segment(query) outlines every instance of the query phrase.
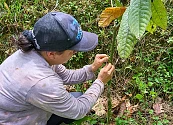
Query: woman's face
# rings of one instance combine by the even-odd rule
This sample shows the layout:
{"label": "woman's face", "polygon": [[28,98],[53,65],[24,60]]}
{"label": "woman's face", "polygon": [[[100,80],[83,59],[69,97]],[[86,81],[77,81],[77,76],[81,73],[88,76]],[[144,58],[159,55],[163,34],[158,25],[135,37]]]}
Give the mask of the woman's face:
{"label": "woman's face", "polygon": [[76,52],[77,51],[71,50],[66,50],[62,52],[48,51],[44,51],[40,53],[43,57],[49,64],[50,65],[54,65],[63,64],[67,62]]}

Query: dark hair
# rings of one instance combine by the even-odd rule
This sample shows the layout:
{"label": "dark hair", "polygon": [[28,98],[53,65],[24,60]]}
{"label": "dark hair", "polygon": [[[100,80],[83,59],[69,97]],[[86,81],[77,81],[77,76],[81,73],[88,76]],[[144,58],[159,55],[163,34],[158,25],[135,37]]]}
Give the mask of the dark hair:
{"label": "dark hair", "polygon": [[20,49],[24,52],[28,52],[32,50],[33,49],[35,49],[32,36],[31,31],[27,30],[25,30],[25,31],[19,34],[18,39],[14,41],[18,48],[19,49]]}

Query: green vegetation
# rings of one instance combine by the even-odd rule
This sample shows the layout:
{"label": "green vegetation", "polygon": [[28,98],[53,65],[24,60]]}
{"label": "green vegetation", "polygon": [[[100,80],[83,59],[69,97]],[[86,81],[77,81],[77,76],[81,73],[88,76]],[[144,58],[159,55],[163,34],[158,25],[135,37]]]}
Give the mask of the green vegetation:
{"label": "green vegetation", "polygon": [[[115,45],[115,51],[113,59],[113,64],[115,65],[116,69],[115,75],[112,80],[111,89],[121,96],[132,94],[133,96],[129,97],[131,104],[139,104],[138,110],[130,117],[126,116],[116,117],[112,114],[111,123],[118,125],[169,125],[173,124],[173,114],[172,110],[173,106],[173,39],[173,2],[168,0],[163,0],[167,11],[168,27],[165,31],[157,27],[157,31],[152,34],[145,32],[145,36],[134,46],[134,49],[128,59],[125,60],[120,58],[116,49],[117,44]],[[105,53],[109,55],[114,33],[114,23],[117,23],[116,20],[107,27],[103,28],[98,27],[99,16],[104,9],[111,6],[111,2],[107,0],[103,1],[99,0],[60,0],[55,1],[53,0],[5,0],[1,0],[0,5],[0,63],[16,50],[12,43],[19,33],[26,29],[31,29],[37,19],[41,17],[48,12],[56,10],[57,11],[62,11],[73,15],[79,22],[83,30],[94,32],[99,35],[99,44],[97,48],[91,52],[83,53],[78,53],[65,65],[69,68],[79,68],[84,65],[89,64],[93,61],[95,54],[100,53]],[[96,115],[90,115],[79,121],[73,124],[105,125],[107,121],[105,116],[100,117]],[[168,108],[160,115],[156,115],[153,108],[153,105],[156,101],[158,97],[162,99],[162,103],[167,104]],[[87,86],[79,85],[75,89],[85,91]],[[126,3],[126,0],[120,0],[121,2]],[[105,87],[105,92],[107,92],[107,87]],[[89,81],[88,84],[93,83]],[[115,94],[110,96],[116,96]]]}

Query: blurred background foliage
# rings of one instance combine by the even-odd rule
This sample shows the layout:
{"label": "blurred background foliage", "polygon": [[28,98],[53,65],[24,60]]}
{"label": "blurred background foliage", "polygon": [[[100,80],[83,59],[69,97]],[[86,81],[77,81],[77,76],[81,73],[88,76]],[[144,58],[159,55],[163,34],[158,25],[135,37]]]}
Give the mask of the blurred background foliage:
{"label": "blurred background foliage", "polygon": [[[133,96],[131,98],[132,103],[136,103],[140,102],[145,107],[140,109],[142,111],[148,108],[153,108],[148,102],[154,102],[155,98],[160,97],[172,104],[173,100],[173,7],[173,2],[169,0],[164,0],[165,5],[168,13],[168,26],[167,30],[162,30],[158,28],[156,32],[152,34],[146,32],[145,37],[136,45],[134,50],[130,57],[126,60],[121,59],[118,55],[117,51],[115,51],[114,61],[113,61],[116,68],[116,71],[112,81],[112,89],[118,93],[122,95],[132,94]],[[113,23],[116,23],[116,19],[112,24],[105,28],[98,27],[99,16],[104,9],[111,6],[111,2],[107,0],[58,0],[17,0],[1,0],[0,5],[0,63],[13,53],[16,49],[12,42],[14,38],[16,38],[19,33],[26,29],[32,29],[35,22],[41,17],[47,13],[51,11],[60,11],[68,13],[73,15],[78,21],[81,25],[82,29],[91,32],[97,33],[99,36],[99,44],[96,49],[90,52],[84,52],[86,53],[79,52],[66,64],[67,68],[79,68],[84,65],[89,64],[94,60],[94,56],[98,53],[105,53],[109,55],[110,51],[111,44],[113,32]],[[123,5],[128,5],[128,0],[120,0],[125,4]],[[76,87],[79,88],[86,90],[87,89],[80,86]],[[142,124],[141,120],[138,122]],[[115,47],[116,50],[116,44]]]}

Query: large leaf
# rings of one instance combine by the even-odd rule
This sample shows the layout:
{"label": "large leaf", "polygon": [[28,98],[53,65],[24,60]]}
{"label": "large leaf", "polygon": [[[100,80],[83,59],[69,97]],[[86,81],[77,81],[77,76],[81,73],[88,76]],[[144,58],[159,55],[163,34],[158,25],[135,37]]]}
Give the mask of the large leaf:
{"label": "large leaf", "polygon": [[156,25],[162,27],[160,28],[166,29],[167,27],[167,12],[164,5],[161,0],[153,0],[152,5],[151,3],[152,7],[152,19],[153,21]]}
{"label": "large leaf", "polygon": [[130,6],[129,15],[129,19],[128,21],[131,32],[139,39],[140,39],[142,35],[143,35],[150,20],[152,14],[151,9],[151,0],[131,0],[130,4],[129,8]]}
{"label": "large leaf", "polygon": [[115,19],[123,15],[123,14],[126,9],[125,7],[110,7],[106,8],[101,14],[100,17],[100,21],[98,23],[99,27],[104,27],[109,26],[110,23]]}
{"label": "large leaf", "polygon": [[122,58],[128,58],[132,51],[137,41],[136,38],[130,31],[128,23],[128,18],[129,18],[128,16],[129,8],[128,8],[123,15],[120,26],[117,37],[118,46],[117,47],[119,55]]}

